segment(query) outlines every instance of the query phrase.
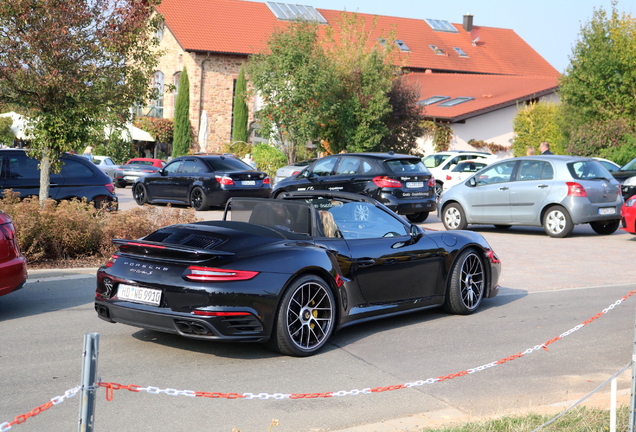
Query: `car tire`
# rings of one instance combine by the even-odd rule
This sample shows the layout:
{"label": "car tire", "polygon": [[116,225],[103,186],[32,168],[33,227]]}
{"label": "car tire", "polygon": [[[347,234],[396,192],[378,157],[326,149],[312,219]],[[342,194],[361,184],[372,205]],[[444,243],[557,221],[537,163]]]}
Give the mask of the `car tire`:
{"label": "car tire", "polygon": [[279,190],[277,191],[271,195],[271,198],[274,199],[278,199],[280,198],[282,194],[286,193],[288,191],[283,190]]}
{"label": "car tire", "polygon": [[445,311],[455,314],[467,315],[476,311],[483,299],[487,280],[484,263],[482,257],[473,249],[466,249],[460,253],[453,266],[450,275],[450,280],[444,306]]}
{"label": "car tire", "polygon": [[590,223],[591,228],[598,234],[603,235],[608,235],[612,234],[619,228],[620,224],[620,220],[609,220],[607,221],[599,221]]}
{"label": "car tire", "polygon": [[466,229],[467,225],[465,214],[461,206],[456,203],[452,203],[445,207],[443,211],[442,217],[442,221],[444,226],[447,230],[462,230]]}
{"label": "car tire", "polygon": [[574,225],[568,212],[562,206],[551,206],[546,212],[544,216],[543,225],[545,231],[550,237],[557,238],[562,238],[567,236],[572,232]]}
{"label": "car tire", "polygon": [[322,348],[333,333],[336,315],[336,305],[334,296],[330,287],[323,279],[315,275],[307,275],[295,278],[283,294],[277,313],[275,323],[269,343],[269,347],[285,355],[303,357],[312,355]]}
{"label": "car tire", "polygon": [[145,185],[141,183],[136,183],[133,187],[132,195],[138,205],[143,205],[148,203],[147,189],[146,189]]}
{"label": "car tire", "polygon": [[442,195],[443,191],[443,183],[439,182],[436,182],[434,189],[434,195],[435,197],[439,197]]}
{"label": "car tire", "polygon": [[207,197],[203,189],[199,187],[195,187],[190,194],[190,203],[191,207],[198,211],[204,211],[209,209],[209,205],[207,203]]}
{"label": "car tire", "polygon": [[420,213],[408,214],[407,213],[406,217],[409,221],[414,223],[423,222],[428,218],[429,214],[429,212],[418,212]]}

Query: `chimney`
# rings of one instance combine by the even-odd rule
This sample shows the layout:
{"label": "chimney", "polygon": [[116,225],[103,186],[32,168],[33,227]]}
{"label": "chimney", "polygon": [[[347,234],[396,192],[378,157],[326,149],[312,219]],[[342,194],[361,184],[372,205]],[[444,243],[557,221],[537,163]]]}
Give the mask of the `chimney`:
{"label": "chimney", "polygon": [[465,14],[463,17],[463,27],[465,31],[470,32],[473,28],[473,15],[469,14]]}

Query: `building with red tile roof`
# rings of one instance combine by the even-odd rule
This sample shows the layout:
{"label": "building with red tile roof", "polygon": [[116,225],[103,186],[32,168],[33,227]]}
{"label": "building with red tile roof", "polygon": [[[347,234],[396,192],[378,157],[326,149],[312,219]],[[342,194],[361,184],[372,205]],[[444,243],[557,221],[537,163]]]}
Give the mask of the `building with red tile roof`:
{"label": "building with red tile roof", "polygon": [[[429,118],[451,123],[455,133],[470,123],[476,124],[466,132],[476,136],[461,136],[456,133],[450,147],[462,148],[472,138],[508,145],[512,134],[511,121],[519,104],[555,96],[559,72],[512,30],[474,25],[472,15],[463,16],[461,25],[430,17],[402,18],[358,13],[370,35],[369,44],[373,44],[393,29],[398,47],[400,65],[411,72],[406,79],[419,83],[423,109]],[[199,133],[200,151],[213,151],[231,140],[232,109],[234,86],[241,65],[247,61],[249,55],[264,52],[267,40],[274,31],[288,25],[289,14],[310,14],[326,26],[331,26],[337,35],[340,18],[345,12],[301,6],[296,10],[292,4],[238,0],[163,0],[156,10],[164,16],[165,25],[160,46],[166,52],[161,58],[156,77],[156,85],[177,84],[180,72],[186,66],[190,79],[191,123]],[[154,109],[154,114],[170,118],[174,115],[175,93],[167,93]],[[498,124],[491,129],[507,129],[506,133],[489,134],[482,124],[485,115]],[[443,100],[429,104],[431,96],[443,96]],[[458,97],[465,98],[459,104],[447,103]],[[252,100],[250,110],[252,120],[256,102]],[[421,145],[430,147],[423,138]]]}

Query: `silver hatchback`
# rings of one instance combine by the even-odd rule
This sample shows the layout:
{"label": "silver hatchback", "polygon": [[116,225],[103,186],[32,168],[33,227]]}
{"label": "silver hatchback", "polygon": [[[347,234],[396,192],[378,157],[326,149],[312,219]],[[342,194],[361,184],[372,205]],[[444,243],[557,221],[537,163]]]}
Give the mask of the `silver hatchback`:
{"label": "silver hatchback", "polygon": [[454,186],[443,193],[438,206],[439,216],[447,230],[465,229],[468,224],[493,224],[499,228],[507,228],[514,225],[543,226],[546,233],[552,237],[567,237],[576,224],[589,223],[595,232],[606,235],[614,233],[620,225],[620,211],[623,201],[619,184],[602,164],[591,158],[554,155],[541,155],[506,159],[483,168],[465,181]]}

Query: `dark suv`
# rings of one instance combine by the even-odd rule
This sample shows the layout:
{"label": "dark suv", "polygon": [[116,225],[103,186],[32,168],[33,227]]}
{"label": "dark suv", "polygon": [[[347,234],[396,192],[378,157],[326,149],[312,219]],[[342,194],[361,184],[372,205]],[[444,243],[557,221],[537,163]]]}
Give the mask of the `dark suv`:
{"label": "dark suv", "polygon": [[357,153],[332,155],[316,160],[298,174],[278,182],[272,192],[274,198],[285,192],[309,190],[326,190],[358,193],[374,198],[394,211],[404,215],[412,222],[423,222],[430,212],[436,211],[435,188],[435,181],[419,157],[390,153]]}
{"label": "dark suv", "polygon": [[[118,207],[118,201],[112,179],[85,157],[65,153],[61,156],[62,168],[60,173],[50,175],[50,186],[49,197],[58,201],[75,198],[80,199],[84,198],[88,201],[94,203],[97,208],[105,204],[115,211]],[[24,149],[0,149],[0,193],[7,189],[12,189],[22,197],[39,196],[40,188],[40,173],[38,160],[28,157]]]}

